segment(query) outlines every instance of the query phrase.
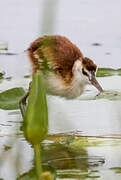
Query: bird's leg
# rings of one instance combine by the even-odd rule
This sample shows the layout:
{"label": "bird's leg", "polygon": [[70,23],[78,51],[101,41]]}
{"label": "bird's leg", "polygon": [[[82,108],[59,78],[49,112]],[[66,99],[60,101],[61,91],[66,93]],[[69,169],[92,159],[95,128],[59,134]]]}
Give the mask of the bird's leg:
{"label": "bird's leg", "polygon": [[100,96],[101,93],[100,92],[95,96]]}
{"label": "bird's leg", "polygon": [[26,103],[27,99],[28,95],[29,97],[29,93],[31,86],[31,81],[29,85],[29,90],[28,91],[22,98],[19,102],[19,105],[20,109],[23,119],[25,118],[26,108],[27,101]]}
{"label": "bird's leg", "polygon": [[26,111],[26,101],[29,94],[29,89],[28,91],[22,98],[19,102],[19,105],[20,109],[23,119],[24,119]]}

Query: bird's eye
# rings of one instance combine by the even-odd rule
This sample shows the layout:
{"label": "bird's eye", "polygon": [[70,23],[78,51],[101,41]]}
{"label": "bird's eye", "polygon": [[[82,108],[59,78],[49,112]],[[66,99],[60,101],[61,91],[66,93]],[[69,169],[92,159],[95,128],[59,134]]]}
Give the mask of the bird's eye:
{"label": "bird's eye", "polygon": [[82,73],[87,76],[88,76],[87,72],[83,69],[82,68]]}

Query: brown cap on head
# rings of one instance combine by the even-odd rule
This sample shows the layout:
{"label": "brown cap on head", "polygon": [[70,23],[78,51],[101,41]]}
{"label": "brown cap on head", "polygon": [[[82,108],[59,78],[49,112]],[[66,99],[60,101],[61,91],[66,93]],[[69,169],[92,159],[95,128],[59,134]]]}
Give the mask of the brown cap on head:
{"label": "brown cap on head", "polygon": [[95,71],[96,73],[97,67],[95,63],[94,65],[94,62],[90,59],[86,57],[82,59],[82,62],[83,68],[89,71]]}
{"label": "brown cap on head", "polygon": [[[94,85],[100,92],[104,92],[102,88],[96,79],[95,74],[95,73],[97,69],[96,63],[95,65],[94,62],[90,59],[86,57],[82,59],[83,73],[84,71],[85,75],[87,75],[89,79],[89,80],[93,86]],[[87,74],[84,70],[88,71],[88,72]]]}

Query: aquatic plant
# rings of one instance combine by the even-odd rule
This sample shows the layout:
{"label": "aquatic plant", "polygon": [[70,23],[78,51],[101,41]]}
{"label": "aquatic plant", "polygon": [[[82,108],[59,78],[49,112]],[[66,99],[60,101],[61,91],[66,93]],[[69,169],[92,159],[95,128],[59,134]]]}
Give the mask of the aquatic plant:
{"label": "aquatic plant", "polygon": [[21,110],[23,117],[24,120],[23,125],[24,134],[27,141],[31,143],[34,149],[35,160],[35,164],[37,177],[38,180],[43,179],[51,179],[51,176],[49,172],[48,173],[46,172],[43,173],[41,160],[40,153],[41,143],[45,138],[47,134],[48,130],[48,111],[46,97],[46,93],[44,85],[43,80],[41,73],[37,72],[38,73],[33,73],[31,87],[29,92],[28,103],[26,109],[26,111],[22,109]]}

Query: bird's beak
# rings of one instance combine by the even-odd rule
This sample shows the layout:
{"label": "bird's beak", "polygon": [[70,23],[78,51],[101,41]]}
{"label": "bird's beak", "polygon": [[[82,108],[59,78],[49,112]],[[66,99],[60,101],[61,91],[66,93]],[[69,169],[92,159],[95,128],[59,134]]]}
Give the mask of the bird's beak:
{"label": "bird's beak", "polygon": [[96,87],[100,92],[100,93],[104,92],[104,91],[96,79],[95,75],[93,73],[90,80],[90,81],[92,85]]}

